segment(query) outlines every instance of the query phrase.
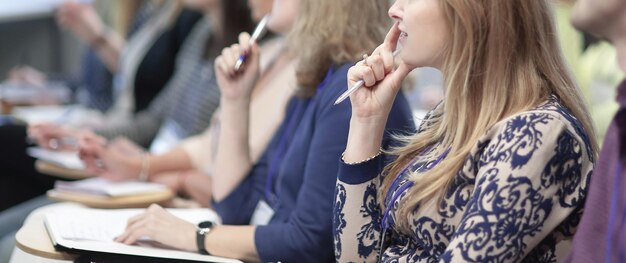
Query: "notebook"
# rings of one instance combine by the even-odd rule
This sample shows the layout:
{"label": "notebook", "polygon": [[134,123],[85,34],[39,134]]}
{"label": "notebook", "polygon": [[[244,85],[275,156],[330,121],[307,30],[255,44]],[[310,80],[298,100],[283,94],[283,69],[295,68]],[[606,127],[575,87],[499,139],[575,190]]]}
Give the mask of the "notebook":
{"label": "notebook", "polygon": [[48,162],[53,164],[67,169],[76,170],[84,170],[85,166],[78,156],[77,152],[63,152],[48,150],[43,148],[37,147],[32,147],[27,149],[27,154],[37,159]]}
{"label": "notebook", "polygon": [[76,192],[102,196],[115,197],[146,194],[159,192],[168,191],[167,187],[161,184],[146,182],[130,181],[114,182],[101,178],[97,177],[70,182],[64,181],[56,181],[54,189],[59,191]]}
{"label": "notebook", "polygon": [[[46,229],[55,248],[80,251],[87,251],[167,259],[173,259],[220,263],[241,262],[237,260],[204,255],[197,253],[188,252],[153,246],[156,242],[144,238],[142,245],[136,245],[130,246],[112,241],[115,237],[123,233],[126,227],[126,223],[129,218],[145,211],[145,209],[130,209],[106,210],[77,207],[59,208],[44,215],[44,222]],[[174,214],[183,219],[196,224],[202,221],[210,220],[218,222],[219,218],[216,213],[208,209],[167,209]]]}

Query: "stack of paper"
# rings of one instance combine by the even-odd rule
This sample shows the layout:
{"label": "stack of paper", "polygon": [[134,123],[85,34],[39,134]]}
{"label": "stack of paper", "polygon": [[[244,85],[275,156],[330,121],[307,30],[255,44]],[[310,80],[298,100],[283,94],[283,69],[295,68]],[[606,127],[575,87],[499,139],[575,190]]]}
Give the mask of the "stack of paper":
{"label": "stack of paper", "polygon": [[31,156],[40,160],[42,160],[64,168],[74,170],[84,170],[85,166],[78,156],[78,152],[63,152],[48,150],[43,148],[37,147],[32,147],[27,149],[27,153]]}
{"label": "stack of paper", "polygon": [[137,195],[168,191],[167,187],[163,185],[155,183],[131,181],[118,182],[114,182],[101,178],[91,178],[73,182],[59,181],[55,182],[55,190],[60,191],[84,193],[94,195],[114,197]]}
{"label": "stack of paper", "polygon": [[[112,240],[123,233],[129,218],[145,211],[144,209],[133,209],[105,210],[85,208],[62,208],[46,214],[44,218],[44,223],[53,243],[57,247],[73,250],[98,252],[171,259],[190,260],[208,262],[242,262],[237,260],[201,255],[197,253],[180,251],[151,246],[146,242],[139,246],[130,246],[115,242]],[[167,209],[176,216],[194,224],[207,220],[219,222],[219,218],[216,213],[208,209]]]}

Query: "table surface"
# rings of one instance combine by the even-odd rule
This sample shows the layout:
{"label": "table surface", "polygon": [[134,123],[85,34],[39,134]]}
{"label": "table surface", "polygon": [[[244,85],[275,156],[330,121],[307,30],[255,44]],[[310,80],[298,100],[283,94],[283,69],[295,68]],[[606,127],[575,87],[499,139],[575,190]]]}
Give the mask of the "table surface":
{"label": "table surface", "polygon": [[[68,260],[72,261],[77,258],[77,255],[65,252],[61,252],[56,250],[51,242],[44,225],[43,220],[45,214],[56,209],[62,209],[70,207],[85,207],[84,205],[73,203],[58,203],[36,209],[30,214],[16,235],[16,246],[23,251],[28,254],[48,259],[63,260]],[[166,207],[183,208],[198,208],[197,204],[193,205],[191,201],[184,201],[178,198],[176,198],[165,204]]]}
{"label": "table surface", "polygon": [[51,242],[44,225],[43,220],[44,214],[55,209],[66,207],[71,207],[82,206],[78,204],[61,203],[43,207],[35,210],[31,213],[15,236],[16,242],[16,246],[23,251],[32,255],[50,259],[65,260],[73,260],[78,257],[69,253],[61,252],[56,250]]}

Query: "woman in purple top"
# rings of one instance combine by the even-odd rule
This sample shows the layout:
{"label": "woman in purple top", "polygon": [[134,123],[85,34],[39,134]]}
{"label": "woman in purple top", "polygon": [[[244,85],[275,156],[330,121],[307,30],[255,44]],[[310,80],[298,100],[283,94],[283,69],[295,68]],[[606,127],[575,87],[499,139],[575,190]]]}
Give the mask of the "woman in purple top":
{"label": "woman in purple top", "polygon": [[[626,262],[626,173],[624,167],[624,162],[626,155],[626,134],[624,130],[626,126],[626,81],[619,86],[617,100],[620,107],[607,132],[600,156],[592,179],[588,196],[585,205],[585,210],[572,246],[571,255],[566,262]],[[617,48],[619,65],[622,70],[626,72],[626,1],[620,0],[579,0],[574,8],[572,20],[575,27],[611,42]]]}

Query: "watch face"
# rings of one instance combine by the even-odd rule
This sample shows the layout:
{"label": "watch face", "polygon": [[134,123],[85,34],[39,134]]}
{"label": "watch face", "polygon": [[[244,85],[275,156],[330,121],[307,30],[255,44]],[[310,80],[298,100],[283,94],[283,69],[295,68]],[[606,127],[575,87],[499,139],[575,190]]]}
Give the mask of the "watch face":
{"label": "watch face", "polygon": [[198,228],[202,229],[206,228],[210,228],[213,227],[213,222],[209,221],[204,221],[198,224]]}

